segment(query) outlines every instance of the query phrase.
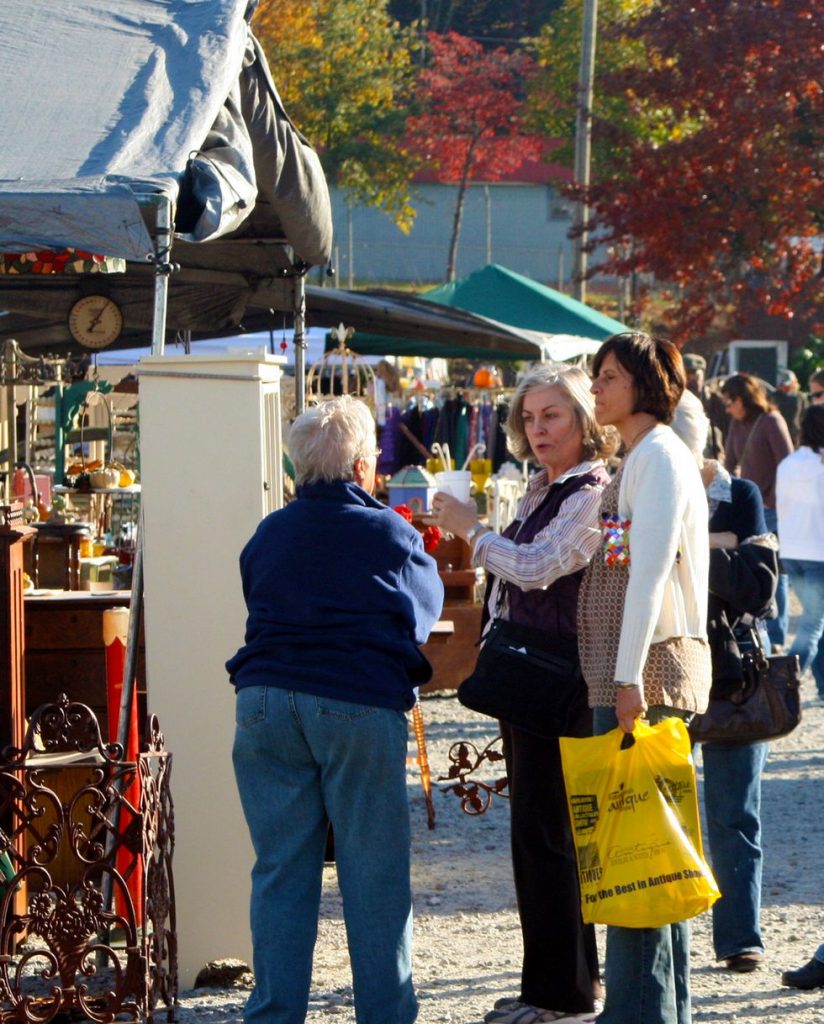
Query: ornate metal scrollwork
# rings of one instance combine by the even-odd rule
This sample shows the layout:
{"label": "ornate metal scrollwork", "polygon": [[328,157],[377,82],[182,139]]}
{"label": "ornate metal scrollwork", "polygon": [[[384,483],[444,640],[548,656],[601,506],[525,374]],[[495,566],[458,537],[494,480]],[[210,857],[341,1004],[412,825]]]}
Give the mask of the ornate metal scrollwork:
{"label": "ornate metal scrollwork", "polygon": [[35,386],[62,381],[67,383],[84,377],[88,362],[88,355],[63,357],[49,353],[36,356],[25,353],[15,339],[7,339],[0,350],[0,385],[26,385]]}
{"label": "ornate metal scrollwork", "polygon": [[11,866],[0,879],[0,1024],[48,1024],[60,1015],[79,1015],[99,1024],[120,1020],[155,1020],[164,1005],[168,1021],[174,1020],[178,998],[177,953],[173,874],[174,814],[170,788],[171,755],[162,749],[162,735],[154,719],[148,744],[136,761],[126,761],[118,744],[103,744],[93,711],[61,694],[56,702],[36,709],[22,749],[7,748],[0,759],[0,852]]}
{"label": "ornate metal scrollwork", "polygon": [[471,815],[481,815],[487,811],[495,796],[508,799],[508,778],[503,776],[488,782],[477,778],[470,778],[484,763],[489,764],[503,761],[502,744],[502,736],[497,736],[480,750],[470,741],[459,741],[451,746],[447,756],[451,764],[446,776],[440,776],[437,781],[450,781],[450,785],[441,787],[442,791],[452,793],[459,798],[464,812]]}

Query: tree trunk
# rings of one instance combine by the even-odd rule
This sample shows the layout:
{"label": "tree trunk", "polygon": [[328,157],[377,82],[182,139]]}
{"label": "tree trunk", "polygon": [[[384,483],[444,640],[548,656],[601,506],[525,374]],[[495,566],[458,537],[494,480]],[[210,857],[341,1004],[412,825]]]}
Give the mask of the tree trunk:
{"label": "tree trunk", "polygon": [[476,146],[478,140],[473,140],[468,151],[461,180],[459,184],[453,220],[453,227],[450,242],[446,275],[447,283],[456,280],[456,270],[457,252],[462,220],[463,208]]}

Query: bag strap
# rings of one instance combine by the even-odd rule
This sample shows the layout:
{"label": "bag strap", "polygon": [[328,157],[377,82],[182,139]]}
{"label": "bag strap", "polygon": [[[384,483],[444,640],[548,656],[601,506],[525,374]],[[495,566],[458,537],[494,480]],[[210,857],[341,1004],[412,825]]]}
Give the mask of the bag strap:
{"label": "bag strap", "polygon": [[748,435],[739,460],[739,467],[743,466],[744,460],[754,436],[757,432],[759,426],[763,419],[764,414],[760,413],[752,427]]}

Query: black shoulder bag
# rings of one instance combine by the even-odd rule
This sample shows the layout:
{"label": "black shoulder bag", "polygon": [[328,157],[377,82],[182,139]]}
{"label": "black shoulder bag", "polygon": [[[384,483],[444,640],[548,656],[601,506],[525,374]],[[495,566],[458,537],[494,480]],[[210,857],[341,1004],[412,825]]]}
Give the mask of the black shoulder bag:
{"label": "black shoulder bag", "polygon": [[458,687],[458,699],[464,706],[510,724],[519,729],[544,738],[576,734],[575,724],[587,708],[587,692],[577,656],[566,649],[561,654],[544,631],[495,618],[484,638],[473,673]]}
{"label": "black shoulder bag", "polygon": [[[508,582],[502,579],[498,589],[493,620],[481,643],[474,671],[458,688],[458,699],[466,707],[507,723],[521,730],[543,738],[581,734],[581,720],[588,710],[587,691],[580,667],[576,642],[553,639],[542,630],[500,618]],[[513,540],[517,538],[526,520],[517,527]]]}
{"label": "black shoulder bag", "polygon": [[688,727],[693,742],[707,742],[727,744],[738,744],[767,741],[785,736],[795,729],[801,719],[799,658],[795,655],[765,656],[757,629],[752,629],[754,649],[742,653],[743,679],[740,689],[725,697],[711,698],[706,712],[693,718]]}

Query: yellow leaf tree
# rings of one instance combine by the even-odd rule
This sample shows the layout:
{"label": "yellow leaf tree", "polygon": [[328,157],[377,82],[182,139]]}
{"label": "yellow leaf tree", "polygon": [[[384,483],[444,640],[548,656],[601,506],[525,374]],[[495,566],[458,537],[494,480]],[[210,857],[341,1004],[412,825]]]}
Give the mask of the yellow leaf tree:
{"label": "yellow leaf tree", "polygon": [[318,151],[329,182],[343,189],[352,202],[363,202],[386,211],[403,231],[409,230],[415,217],[408,192],[415,164],[402,145],[407,100],[412,80],[409,34],[387,14],[387,0],[262,0],[252,25],[270,61],[274,78],[290,116]]}

